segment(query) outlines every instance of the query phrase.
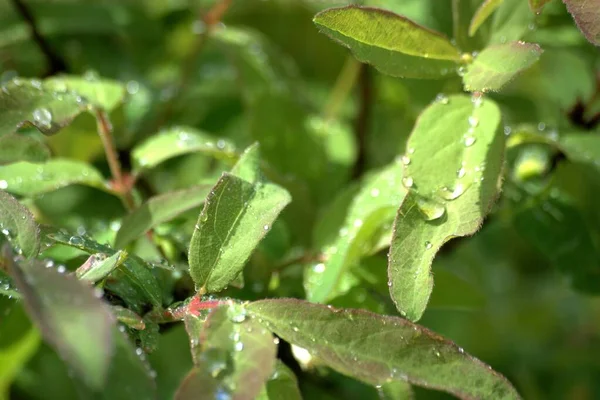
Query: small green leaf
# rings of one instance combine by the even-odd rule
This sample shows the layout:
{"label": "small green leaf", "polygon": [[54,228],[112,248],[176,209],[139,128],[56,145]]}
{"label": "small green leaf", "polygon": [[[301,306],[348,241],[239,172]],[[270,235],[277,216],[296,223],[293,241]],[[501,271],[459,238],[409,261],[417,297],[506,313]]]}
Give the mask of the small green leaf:
{"label": "small green leaf", "polygon": [[503,44],[509,42],[520,40],[531,27],[534,21],[534,16],[529,9],[528,2],[524,0],[504,0],[498,7],[493,17],[492,30],[492,34],[490,38],[490,44]]}
{"label": "small green leaf", "polygon": [[30,211],[13,197],[0,189],[0,230],[11,239],[15,238],[19,247],[27,258],[33,258],[37,256],[40,249],[39,228],[33,216]]}
{"label": "small green leaf", "polygon": [[100,79],[93,76],[85,77],[62,75],[49,78],[44,81],[44,88],[52,90],[63,95],[67,93],[73,93],[82,97],[90,104],[107,112],[110,112],[123,102],[126,94],[125,86],[118,82],[106,79]]}
{"label": "small green leaf", "polygon": [[203,132],[187,127],[175,127],[158,133],[133,149],[132,156],[133,169],[137,173],[145,169],[150,169],[167,160],[174,157],[185,154],[198,152],[208,154],[220,159],[234,161],[237,157],[233,145],[222,139],[217,140]]}
{"label": "small green leaf", "polygon": [[373,385],[381,385],[394,381],[407,381],[414,384],[451,393],[460,398],[520,399],[516,391],[506,379],[453,343],[426,329],[401,318],[376,314],[362,310],[340,309],[294,299],[258,300],[246,306],[251,315],[262,319],[268,328],[287,341],[306,349],[332,368],[340,372]]}
{"label": "small green leaf", "polygon": [[12,193],[24,196],[35,196],[59,189],[70,185],[79,184],[94,187],[107,192],[112,193],[106,185],[102,176],[96,169],[86,163],[72,160],[62,159],[53,159],[45,163],[41,163],[19,162],[4,166],[0,166],[0,188]]}
{"label": "small green leaf", "polygon": [[257,143],[247,148],[240,157],[239,159],[232,169],[231,174],[251,183],[255,183],[259,181],[261,177],[260,164],[260,152],[258,143]]}
{"label": "small green leaf", "polygon": [[600,46],[600,6],[597,0],[563,0],[567,7],[567,9],[572,16],[580,30],[589,41],[596,46]]}
{"label": "small green leaf", "polygon": [[467,68],[467,72],[463,77],[464,86],[466,91],[498,91],[518,74],[538,61],[543,51],[537,44],[532,44],[521,42],[510,43],[490,46],[483,50]]}
{"label": "small green leaf", "polygon": [[[402,202],[407,190],[402,184],[403,171],[401,163],[394,163],[365,180],[361,189],[354,197],[350,205],[342,225],[338,226],[329,219],[333,212],[328,213],[324,217],[323,226],[337,228],[336,236],[324,238],[325,243],[319,243],[318,247],[323,249],[325,261],[317,264],[307,271],[305,278],[305,288],[307,292],[307,300],[315,302],[325,302],[340,294],[340,284],[349,268],[358,263],[361,257],[368,253],[371,249],[369,241],[377,231],[387,224],[390,230],[395,215],[395,211]],[[334,204],[333,208],[338,208],[338,204]]]}
{"label": "small green leaf", "polygon": [[152,228],[162,223],[170,220],[182,213],[197,207],[202,204],[211,187],[208,185],[202,185],[191,188],[162,194],[151,198],[145,203],[123,219],[122,224],[116,236],[115,243],[115,247],[122,248]]}
{"label": "small green leaf", "polygon": [[50,151],[44,143],[31,137],[17,134],[0,135],[0,165],[8,164],[20,161],[35,162],[45,162],[50,156]]}
{"label": "small green leaf", "polygon": [[529,3],[531,10],[537,14],[541,13],[542,10],[546,3],[547,3],[552,0],[529,0]]}
{"label": "small green leaf", "polygon": [[480,6],[474,14],[469,27],[468,33],[470,37],[473,37],[481,26],[496,9],[501,5],[504,0],[485,0]]}
{"label": "small green leaf", "polygon": [[114,348],[113,334],[114,320],[107,306],[95,296],[92,288],[80,282],[74,277],[60,273],[54,268],[47,268],[40,262],[28,261],[18,265],[12,261],[12,255],[4,249],[3,257],[9,264],[10,272],[23,295],[28,313],[41,332],[45,340],[52,344],[59,354],[87,385],[94,389],[100,389],[105,385]]}
{"label": "small green leaf", "polygon": [[274,371],[262,391],[257,398],[257,400],[278,400],[282,399],[289,400],[302,400],[302,396],[299,389],[296,377],[292,371],[281,361],[277,360]]}
{"label": "small green leaf", "polygon": [[430,267],[436,253],[444,243],[453,238],[470,235],[477,231],[495,199],[498,190],[503,154],[504,135],[500,132],[501,122],[500,110],[493,101],[459,95],[447,98],[426,108],[419,118],[408,141],[403,184],[411,189],[398,211],[389,255],[388,270],[390,293],[397,307],[403,315],[414,321],[420,318],[426,307],[433,285],[433,278]]}
{"label": "small green leaf", "polygon": [[16,78],[3,85],[0,91],[0,136],[12,133],[23,126],[30,125],[35,127],[46,135],[54,134],[67,125],[79,114],[89,109],[89,105],[75,93],[57,93],[44,87],[42,81],[36,80],[27,80],[20,78]]}
{"label": "small green leaf", "polygon": [[441,34],[421,26],[406,18],[391,12],[375,8],[348,6],[340,8],[334,8],[323,11],[315,16],[314,21],[321,31],[350,49],[356,58],[363,62],[371,64],[382,72],[394,76],[416,78],[439,78],[445,76],[456,67],[456,62],[460,60],[459,50],[445,37]]}
{"label": "small green leaf", "polygon": [[117,268],[125,261],[128,256],[127,251],[119,251],[108,257],[102,253],[94,254],[90,256],[86,262],[79,267],[75,272],[78,279],[94,283],[103,279],[108,276],[111,272]]}
{"label": "small green leaf", "polygon": [[252,184],[231,174],[224,173],[210,193],[201,212],[190,243],[189,254],[190,273],[198,288],[202,288],[208,292],[215,292],[224,288],[239,274],[248,258],[260,241],[266,234],[281,211],[292,200],[287,191],[276,185],[268,183],[260,183]]}

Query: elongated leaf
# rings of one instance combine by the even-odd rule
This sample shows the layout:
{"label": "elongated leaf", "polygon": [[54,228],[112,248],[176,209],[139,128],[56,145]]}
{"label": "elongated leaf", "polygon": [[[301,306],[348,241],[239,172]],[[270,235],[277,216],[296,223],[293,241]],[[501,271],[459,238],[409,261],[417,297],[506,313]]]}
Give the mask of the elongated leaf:
{"label": "elongated leaf", "polygon": [[257,398],[257,400],[276,400],[280,399],[293,400],[302,400],[302,398],[298,385],[296,377],[292,371],[281,361],[277,360],[275,367],[275,369],[267,382],[265,387]]}
{"label": "elongated leaf", "polygon": [[27,136],[15,134],[9,134],[7,135],[0,135],[0,165],[8,164],[20,161],[37,162],[45,162],[50,156],[50,152],[46,145],[40,141]]}
{"label": "elongated leaf", "polygon": [[23,126],[30,125],[35,127],[45,134],[49,135],[55,133],[68,124],[80,113],[88,109],[89,105],[77,95],[73,93],[60,94],[45,88],[40,80],[27,80],[20,78],[16,78],[3,85],[0,91],[0,136],[12,133]]}
{"label": "elongated leaf", "polygon": [[466,73],[463,77],[464,86],[466,91],[498,91],[518,74],[532,65],[539,59],[543,51],[538,45],[521,42],[513,42],[505,44],[497,45],[488,47],[481,52],[475,59],[473,63],[469,65]]}
{"label": "elongated leaf", "polygon": [[468,30],[469,36],[473,37],[481,26],[496,9],[501,5],[504,0],[485,0],[480,6],[477,10],[473,16]]}
{"label": "elongated leaf", "polygon": [[259,181],[261,177],[260,166],[260,152],[258,142],[246,149],[240,157],[240,158],[231,170],[231,174],[251,183],[255,183]]}
{"label": "elongated leaf", "polygon": [[115,247],[122,248],[152,228],[162,223],[170,220],[182,213],[198,206],[202,204],[211,187],[208,185],[202,185],[187,189],[163,194],[152,198],[124,218],[115,240]]}
{"label": "elongated leaf", "polygon": [[123,251],[119,251],[108,257],[104,254],[100,253],[90,256],[86,262],[78,268],[75,272],[78,279],[88,281],[94,283],[103,279],[108,276],[111,272],[122,264],[128,256],[127,252]]}
{"label": "elongated leaf", "polygon": [[126,94],[125,86],[115,81],[105,79],[101,79],[92,74],[86,74],[85,77],[63,75],[49,78],[44,81],[44,87],[59,93],[74,93],[82,97],[89,103],[95,107],[101,108],[106,111],[110,112],[123,102]]}
{"label": "elongated leaf", "polygon": [[339,309],[292,299],[261,300],[248,305],[249,313],[262,319],[267,326],[287,341],[306,349],[335,370],[374,385],[381,385],[394,381],[407,381],[417,385],[445,391],[461,398],[518,399],[519,395],[507,380],[451,342],[428,330],[398,317],[384,316],[361,310]]}
{"label": "elongated leaf", "polygon": [[363,62],[371,64],[384,73],[394,76],[417,78],[437,78],[445,76],[456,67],[455,62],[460,61],[460,54],[457,48],[446,38],[442,35],[419,25],[401,16],[388,11],[375,8],[348,6],[348,7],[328,9],[316,15],[314,21],[321,31],[350,49],[356,58]]}
{"label": "elongated leaf", "polygon": [[379,229],[393,221],[396,210],[402,202],[407,190],[402,184],[403,169],[401,163],[394,163],[370,178],[366,181],[360,191],[354,198],[349,208],[343,223],[334,237],[318,245],[324,250],[325,262],[316,264],[306,273],[305,286],[307,293],[307,299],[314,302],[325,302],[340,294],[340,284],[349,268],[358,263],[361,257],[371,250],[369,241]]}
{"label": "elongated leaf", "polygon": [[437,102],[426,108],[419,118],[408,142],[407,158],[405,162],[404,184],[411,189],[398,211],[388,262],[388,275],[391,296],[402,315],[414,321],[418,320],[424,311],[433,286],[433,278],[430,268],[433,258],[442,245],[452,238],[469,235],[477,231],[490,208],[498,191],[500,171],[502,163],[504,135],[500,132],[500,112],[497,106],[490,100],[472,102],[471,98],[464,96],[453,96],[442,102]]}
{"label": "elongated leaf", "polygon": [[70,185],[79,184],[94,187],[112,193],[105,184],[102,175],[94,168],[88,164],[76,161],[63,159],[53,159],[45,163],[41,163],[19,162],[4,166],[0,166],[0,188],[12,193],[24,196],[35,196],[62,188]]}
{"label": "elongated leaf", "polygon": [[520,40],[530,28],[534,20],[534,14],[530,12],[528,2],[521,0],[504,0],[497,9],[493,17],[492,30],[492,34],[490,38],[490,44],[503,44],[509,42]]}
{"label": "elongated leaf", "polygon": [[152,168],[169,159],[180,155],[197,152],[209,154],[217,158],[233,161],[237,158],[233,145],[226,141],[221,139],[217,140],[203,132],[187,127],[174,127],[153,136],[133,149],[132,154],[132,162],[134,167],[134,171],[139,172],[144,169]]}
{"label": "elongated leaf", "polygon": [[6,192],[0,190],[0,230],[11,239],[15,239],[19,247],[27,258],[32,258],[38,255],[40,247],[39,228],[33,216],[29,210]]}
{"label": "elongated leaf", "polygon": [[538,14],[541,13],[542,10],[546,3],[547,3],[551,0],[529,0],[529,4],[532,11]]}
{"label": "elongated leaf", "polygon": [[569,12],[572,15],[580,30],[591,43],[597,46],[600,46],[600,2],[597,0],[562,0],[566,5]]}
{"label": "elongated leaf", "polygon": [[208,292],[214,292],[223,289],[239,274],[248,258],[259,242],[269,230],[280,212],[292,200],[287,191],[276,185],[268,183],[260,183],[252,184],[225,172],[207,197],[203,210],[200,215],[190,243],[189,253],[190,273],[197,286]]}
{"label": "elongated leaf", "polygon": [[[111,276],[115,278],[114,281],[107,282],[106,287],[114,291],[126,300],[136,311],[145,301],[149,301],[153,306],[162,306],[161,290],[158,281],[151,271],[151,267],[140,258],[130,254],[120,267],[113,271]],[[110,257],[114,255],[117,251],[107,246],[96,242],[87,236],[71,235],[63,231],[54,231],[47,234],[48,238],[58,243],[79,249],[90,254],[102,253]]]}
{"label": "elongated leaf", "polygon": [[15,264],[10,254],[4,251],[3,256],[8,263],[12,275],[24,298],[27,311],[41,332],[45,340],[52,344],[60,355],[88,386],[97,390],[104,386],[114,348],[112,332],[114,321],[110,311],[94,294],[92,289],[71,276],[61,274],[54,268],[47,268],[41,263],[32,261]]}

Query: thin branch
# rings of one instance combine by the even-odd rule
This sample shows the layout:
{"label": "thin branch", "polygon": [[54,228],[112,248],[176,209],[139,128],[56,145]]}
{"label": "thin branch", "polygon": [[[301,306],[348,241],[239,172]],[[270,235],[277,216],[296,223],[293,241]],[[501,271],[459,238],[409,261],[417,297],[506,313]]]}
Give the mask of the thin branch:
{"label": "thin branch", "polygon": [[363,174],[366,166],[367,138],[371,115],[372,110],[373,92],[372,76],[371,71],[368,65],[362,64],[359,77],[360,92],[359,99],[359,110],[355,125],[355,134],[358,152],[352,176],[355,180]]}
{"label": "thin branch", "polygon": [[46,58],[49,66],[48,75],[53,75],[58,73],[67,71],[67,66],[64,60],[55,52],[53,50],[49,44],[39,31],[34,17],[27,5],[21,0],[12,0],[13,5],[28,25],[30,29],[32,37]]}
{"label": "thin branch", "polygon": [[324,110],[324,119],[327,121],[335,119],[342,105],[350,93],[355,84],[361,68],[361,64],[353,56],[349,55],[346,60],[342,69],[338,76],[327,103]]}

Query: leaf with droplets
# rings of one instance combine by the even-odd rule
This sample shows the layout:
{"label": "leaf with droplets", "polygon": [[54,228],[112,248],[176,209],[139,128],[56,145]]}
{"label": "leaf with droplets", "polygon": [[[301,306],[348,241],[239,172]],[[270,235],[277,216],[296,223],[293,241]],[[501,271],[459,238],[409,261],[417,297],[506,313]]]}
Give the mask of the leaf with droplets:
{"label": "leaf with droplets", "polygon": [[400,312],[415,322],[422,316],[433,288],[433,278],[430,268],[434,256],[444,243],[453,238],[470,235],[478,230],[497,195],[503,156],[504,136],[501,131],[501,117],[499,108],[490,100],[457,95],[431,105],[421,114],[408,141],[407,147],[411,153],[411,163],[405,166],[404,183],[411,189],[398,211],[388,261],[388,273],[391,296]]}
{"label": "leaf with droplets", "polygon": [[39,228],[33,216],[30,211],[13,197],[0,189],[0,230],[4,233],[5,230],[10,238],[14,238],[25,256],[29,259],[37,256],[40,249]]}
{"label": "leaf with droplets", "polygon": [[[335,213],[326,213],[322,222],[317,226],[330,230],[336,228],[334,234],[323,238],[322,243],[318,243],[317,247],[323,250],[325,261],[317,264],[307,271],[305,278],[305,287],[307,294],[307,299],[314,302],[325,302],[340,294],[340,284],[347,270],[359,262],[360,258],[373,248],[369,241],[374,235],[378,231],[387,224],[391,225],[395,215],[395,211],[401,203],[407,191],[402,184],[403,171],[401,163],[394,163],[366,179],[360,190],[351,201],[342,225],[332,224],[331,218]],[[333,207],[337,208],[339,204],[334,203]]]}
{"label": "leaf with droplets", "polygon": [[200,215],[190,243],[189,254],[190,273],[197,287],[202,288],[208,292],[215,292],[223,289],[239,274],[248,258],[260,241],[266,234],[281,211],[291,200],[289,193],[284,189],[274,184],[258,182],[253,184],[228,173],[224,173],[207,197],[204,207]]}
{"label": "leaf with droplets", "polygon": [[88,109],[89,105],[73,93],[66,93],[60,94],[44,87],[42,82],[38,80],[28,80],[16,78],[2,85],[0,92],[0,136],[12,133],[26,125],[34,126],[46,135],[54,134],[67,125],[78,115]]}
{"label": "leaf with droplets", "polygon": [[17,134],[9,134],[7,135],[0,135],[0,165],[8,164],[20,161],[35,162],[45,162],[50,156],[50,151],[46,145],[41,141],[28,136]]}
{"label": "leaf with droplets", "polygon": [[304,348],[335,370],[373,385],[381,385],[395,381],[407,381],[413,384],[447,392],[463,398],[519,399],[517,392],[505,378],[477,359],[467,354],[458,346],[425,328],[398,317],[384,316],[361,310],[340,309],[293,299],[260,300],[246,306],[251,315],[263,320],[267,327],[288,342]]}
{"label": "leaf with droplets", "polygon": [[257,398],[257,400],[278,400],[282,399],[291,400],[302,400],[302,396],[298,386],[297,380],[294,374],[284,363],[279,360],[277,360],[274,371],[261,392]]}
{"label": "leaf with droplets", "polygon": [[27,311],[41,332],[45,340],[52,344],[59,354],[87,385],[94,389],[101,389],[106,381],[114,348],[112,332],[114,323],[113,318],[107,306],[95,296],[92,288],[78,281],[75,277],[61,274],[54,268],[47,268],[40,262],[30,261],[17,264],[12,261],[12,256],[3,251],[4,260],[9,262],[10,272],[24,298]]}
{"label": "leaf with droplets", "polygon": [[62,94],[73,93],[82,97],[90,104],[109,112],[114,109],[123,102],[126,94],[125,86],[119,82],[107,79],[92,77],[85,77],[63,75],[54,76],[44,80],[44,88],[49,89]]}
{"label": "leaf with droplets", "polygon": [[415,398],[414,394],[413,389],[410,383],[403,381],[398,380],[381,385],[378,389],[379,396],[380,400],[412,400]]}
{"label": "leaf with droplets", "polygon": [[3,166],[0,166],[0,188],[12,193],[24,196],[35,196],[56,190],[67,186],[76,184],[90,186],[111,193],[113,192],[107,187],[101,174],[93,167],[86,163],[73,160],[61,159],[53,159],[44,163],[19,162]]}
{"label": "leaf with droplets", "polygon": [[127,251],[119,251],[108,257],[102,253],[94,254],[90,256],[86,262],[79,267],[75,272],[78,279],[94,283],[103,279],[108,276],[111,272],[122,264],[128,256]]}
{"label": "leaf with droplets", "polygon": [[206,196],[209,192],[211,187],[210,185],[201,185],[186,189],[162,194],[151,198],[145,203],[124,218],[115,240],[115,247],[122,248],[152,228],[162,223],[170,220],[182,213],[199,206],[203,203]]}
{"label": "leaf with droplets", "polygon": [[133,169],[137,173],[143,170],[152,168],[169,159],[181,155],[191,153],[204,153],[228,161],[234,161],[237,157],[234,147],[232,144],[222,139],[217,140],[213,137],[205,133],[189,127],[174,127],[161,132],[153,136],[134,148],[132,151],[132,157]]}
{"label": "leaf with droplets", "polygon": [[532,66],[540,57],[543,51],[537,44],[533,44],[521,42],[513,42],[504,44],[490,46],[484,49],[467,68],[467,72],[463,77],[464,88],[468,91],[498,91],[518,74],[524,70]]}
{"label": "leaf with droplets", "polygon": [[528,2],[523,0],[504,0],[496,10],[493,17],[491,31],[490,44],[503,44],[509,42],[520,40],[530,28],[534,21],[534,14],[530,12]]}
{"label": "leaf with droplets", "polygon": [[441,34],[421,26],[406,18],[391,12],[375,8],[351,6],[328,9],[317,14],[314,19],[315,23],[322,32],[343,45],[349,48],[358,60],[372,65],[382,72],[394,76],[414,78],[441,78],[456,68],[456,64],[460,59],[460,52],[448,39]]}
{"label": "leaf with droplets", "polygon": [[174,396],[174,400],[212,400],[222,398],[229,398],[229,394],[218,387],[217,381],[210,375],[208,367],[201,365],[201,366],[193,368],[185,377],[178,388]]}
{"label": "leaf with droplets", "polygon": [[572,16],[580,30],[589,41],[596,46],[600,46],[600,4],[598,0],[563,0],[567,7],[567,9]]}
{"label": "leaf with droplets", "polygon": [[469,36],[473,37],[481,26],[496,9],[501,5],[504,0],[485,0],[476,11],[471,20],[468,32]]}

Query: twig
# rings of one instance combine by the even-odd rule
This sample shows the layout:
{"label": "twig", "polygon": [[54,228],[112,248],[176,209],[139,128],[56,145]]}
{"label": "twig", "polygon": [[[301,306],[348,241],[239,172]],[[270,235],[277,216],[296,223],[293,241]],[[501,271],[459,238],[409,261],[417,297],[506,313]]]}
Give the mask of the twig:
{"label": "twig", "polygon": [[47,59],[49,66],[49,70],[47,75],[52,75],[68,70],[65,61],[56,53],[52,49],[49,44],[41,34],[38,29],[34,16],[22,0],[12,0],[14,6],[30,28],[33,39]]}
{"label": "twig", "polygon": [[368,65],[362,64],[359,77],[360,92],[359,99],[359,112],[355,124],[355,133],[358,153],[352,176],[355,179],[362,175],[366,166],[367,140],[367,136],[369,127],[372,108],[373,93],[372,76]]}
{"label": "twig", "polygon": [[312,254],[304,254],[300,256],[290,260],[284,262],[274,267],[273,270],[275,272],[280,271],[290,266],[297,264],[305,264],[313,262],[324,262],[325,258],[323,254]]}
{"label": "twig", "polygon": [[344,101],[348,96],[355,84],[361,67],[361,65],[353,56],[349,55],[346,60],[332,90],[328,101],[325,107],[323,115],[326,121],[332,120],[336,118],[338,112]]}

